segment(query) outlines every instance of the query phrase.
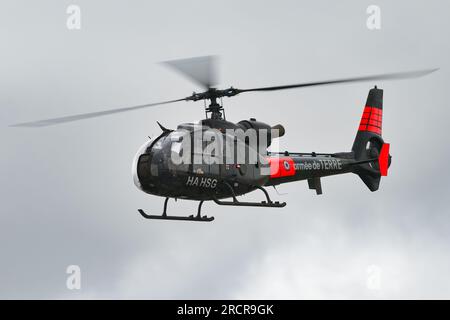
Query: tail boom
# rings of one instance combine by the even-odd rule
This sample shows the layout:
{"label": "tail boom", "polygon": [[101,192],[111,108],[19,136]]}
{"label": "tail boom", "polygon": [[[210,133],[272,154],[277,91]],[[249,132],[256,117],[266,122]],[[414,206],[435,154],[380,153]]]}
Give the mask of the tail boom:
{"label": "tail boom", "polygon": [[381,176],[387,176],[391,158],[389,153],[390,145],[383,140],[382,131],[383,90],[376,87],[370,90],[353,145],[351,152],[345,152],[328,154],[322,153],[291,153],[271,154],[268,159],[270,167],[270,176],[265,185],[270,186],[295,181],[308,180],[309,189],[315,189],[318,194],[322,193],[320,178],[327,176],[347,173],[351,172],[357,174],[371,191],[378,191]]}
{"label": "tail boom", "polygon": [[270,176],[265,185],[267,186],[278,185],[284,183],[303,180],[308,180],[311,189],[317,189],[312,186],[319,184],[321,176],[322,177],[352,172],[355,161],[351,152],[345,153],[326,154],[306,153],[291,153],[280,155],[272,153],[268,160],[270,167]]}

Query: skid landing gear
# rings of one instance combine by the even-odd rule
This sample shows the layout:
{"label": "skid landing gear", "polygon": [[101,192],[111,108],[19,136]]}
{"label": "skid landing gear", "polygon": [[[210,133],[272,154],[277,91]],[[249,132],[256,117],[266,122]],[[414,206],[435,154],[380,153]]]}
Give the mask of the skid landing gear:
{"label": "skid landing gear", "polygon": [[263,207],[269,207],[273,208],[276,207],[280,208],[286,206],[285,202],[272,201],[268,193],[264,188],[260,186],[256,186],[257,189],[261,190],[264,194],[266,198],[266,201],[256,202],[244,202],[238,201],[232,186],[225,182],[225,184],[230,190],[231,191],[233,200],[231,201],[224,201],[220,200],[215,197],[213,199],[214,202],[219,205],[240,206]]}
{"label": "skid landing gear", "polygon": [[169,198],[166,198],[164,203],[164,207],[162,215],[150,215],[144,212],[142,209],[138,209],[138,211],[143,217],[147,219],[164,220],[170,220],[189,221],[210,222],[214,220],[214,217],[201,216],[201,209],[204,201],[200,201],[197,212],[197,215],[183,216],[171,216],[167,215],[167,205]]}
{"label": "skid landing gear", "polygon": [[[285,202],[272,201],[267,191],[263,187],[259,186],[254,186],[263,192],[266,198],[266,201],[256,202],[244,202],[238,201],[235,193],[233,188],[229,183],[224,183],[231,192],[232,201],[223,201],[214,196],[213,195],[212,199],[215,203],[219,205],[232,206],[240,206],[261,207],[280,208],[286,206]],[[210,222],[214,220],[214,217],[202,216],[201,213],[202,206],[204,201],[200,201],[198,206],[197,215],[183,216],[171,216],[167,215],[167,206],[169,198],[167,197],[164,202],[164,206],[162,215],[151,215],[146,213],[142,209],[138,209],[138,211],[143,217],[147,219],[160,220],[168,220],[189,221]]]}

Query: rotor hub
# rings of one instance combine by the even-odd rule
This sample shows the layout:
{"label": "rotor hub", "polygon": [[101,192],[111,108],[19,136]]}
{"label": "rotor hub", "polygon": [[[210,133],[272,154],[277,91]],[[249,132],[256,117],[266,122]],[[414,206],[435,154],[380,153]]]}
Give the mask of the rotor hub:
{"label": "rotor hub", "polygon": [[223,119],[222,114],[224,109],[222,105],[217,102],[217,99],[224,97],[231,97],[241,92],[239,90],[232,87],[222,90],[211,87],[206,91],[199,93],[193,92],[193,94],[185,99],[189,101],[209,100],[210,104],[204,107],[207,115],[207,117],[209,113],[212,119]]}

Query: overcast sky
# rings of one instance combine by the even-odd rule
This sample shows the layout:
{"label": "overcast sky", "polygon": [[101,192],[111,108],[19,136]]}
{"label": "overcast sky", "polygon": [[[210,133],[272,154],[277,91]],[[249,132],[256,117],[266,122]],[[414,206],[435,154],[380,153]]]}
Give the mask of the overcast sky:
{"label": "overcast sky", "polygon": [[[448,97],[450,44],[448,38],[450,4],[446,1],[375,1],[274,1],[134,1],[42,1],[2,0],[0,15],[0,140],[3,146],[0,158],[0,298],[290,298],[450,298],[449,168]],[[155,214],[161,212],[164,199],[142,193],[132,184],[131,167],[133,156],[142,143],[160,132],[156,120],[173,129],[179,123],[199,120],[204,116],[203,103],[183,103],[50,127],[32,129],[7,127],[15,123],[184,97],[201,88],[157,62],[211,54],[219,55],[221,86],[255,87],[437,67],[441,70],[421,79],[342,85],[267,93],[253,93],[224,100],[228,120],[237,121],[253,117],[271,124],[283,123],[287,133],[279,142],[283,150],[329,152],[350,151],[368,91],[375,84],[384,89],[383,139],[391,143],[392,164],[389,177],[382,179],[380,190],[372,194],[355,174],[323,178],[323,195],[317,197],[304,181],[280,186],[273,197],[288,203],[284,209],[218,207],[211,203],[204,204],[204,213],[217,217],[213,223],[146,221],[137,212],[138,207]],[[81,267],[81,290],[66,289],[66,267],[75,264]],[[68,30],[66,8],[73,3],[81,8],[81,30]],[[368,30],[366,8],[373,3],[381,8],[381,30]],[[193,214],[197,203],[187,201],[169,202],[170,213]],[[374,275],[380,282],[373,286]]]}

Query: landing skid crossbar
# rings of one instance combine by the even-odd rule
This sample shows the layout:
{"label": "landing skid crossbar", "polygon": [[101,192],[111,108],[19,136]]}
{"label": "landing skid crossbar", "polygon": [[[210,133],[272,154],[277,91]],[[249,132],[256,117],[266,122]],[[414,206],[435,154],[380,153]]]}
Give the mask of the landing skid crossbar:
{"label": "landing skid crossbar", "polygon": [[164,207],[162,215],[151,215],[147,214],[144,210],[140,209],[138,209],[138,211],[143,217],[147,219],[162,220],[169,220],[188,221],[209,222],[213,221],[214,217],[201,216],[201,209],[204,201],[200,201],[197,212],[197,215],[183,216],[171,216],[167,215],[167,205],[169,198],[166,198],[164,203]]}
{"label": "landing skid crossbar", "polygon": [[239,206],[262,207],[269,207],[273,208],[276,207],[280,208],[286,206],[286,202],[284,202],[272,201],[268,193],[263,187],[259,186],[255,186],[255,187],[263,192],[266,198],[266,201],[256,202],[244,202],[238,201],[235,193],[233,188],[227,183],[223,183],[228,187],[232,194],[233,201],[223,201],[218,199],[214,195],[213,200],[217,205]]}

